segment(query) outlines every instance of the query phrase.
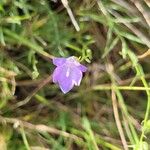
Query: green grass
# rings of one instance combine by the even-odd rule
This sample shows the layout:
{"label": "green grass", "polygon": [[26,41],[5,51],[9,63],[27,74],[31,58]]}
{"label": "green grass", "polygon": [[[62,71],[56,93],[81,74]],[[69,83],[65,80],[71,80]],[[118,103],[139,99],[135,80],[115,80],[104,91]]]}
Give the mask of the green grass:
{"label": "green grass", "polygon": [[[148,1],[137,1],[133,3],[132,0],[89,0],[77,1],[69,0],[67,6],[64,0],[55,2],[51,0],[0,0],[0,150],[46,150],[50,149],[55,150],[117,150],[150,150],[150,109],[150,63],[149,59],[150,55],[150,31],[149,14],[150,10]],[[51,78],[54,68],[52,62],[52,58],[57,57],[68,57],[75,56],[88,67],[80,86],[75,88],[67,94],[63,94],[57,85],[53,84]]]}

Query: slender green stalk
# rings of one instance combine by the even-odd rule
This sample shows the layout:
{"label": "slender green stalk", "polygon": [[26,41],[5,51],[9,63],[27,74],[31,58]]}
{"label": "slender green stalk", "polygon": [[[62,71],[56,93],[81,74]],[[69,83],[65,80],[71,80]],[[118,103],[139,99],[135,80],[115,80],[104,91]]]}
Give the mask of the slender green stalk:
{"label": "slender green stalk", "polygon": [[38,53],[42,55],[51,59],[55,57],[49,54],[45,51],[44,50],[42,47],[34,43],[33,43],[25,38],[26,37],[21,37],[23,36],[19,35],[12,31],[5,28],[4,30],[3,28],[3,32],[8,36],[16,40],[16,42],[18,42],[32,49]]}
{"label": "slender green stalk", "polygon": [[28,142],[25,134],[24,128],[21,126],[21,133],[23,140],[23,141],[25,145],[27,150],[31,150]]}
{"label": "slender green stalk", "polygon": [[146,91],[144,90],[150,91],[150,87],[146,87],[132,86],[133,87],[127,86],[110,86],[112,85],[108,86],[96,85],[98,86],[94,86],[93,89],[94,90],[113,90],[117,89],[122,90],[138,91]]}
{"label": "slender green stalk", "polygon": [[139,146],[141,146],[145,133],[145,130],[146,124],[148,120],[150,112],[150,94],[149,87],[146,80],[145,79],[143,75],[144,73],[140,65],[138,65],[137,67],[136,65],[136,70],[138,74],[141,74],[141,79],[145,88],[145,90],[147,94],[147,106],[144,119],[143,122],[144,124],[143,125],[142,132],[140,137],[140,141],[136,149],[137,150],[139,149]]}

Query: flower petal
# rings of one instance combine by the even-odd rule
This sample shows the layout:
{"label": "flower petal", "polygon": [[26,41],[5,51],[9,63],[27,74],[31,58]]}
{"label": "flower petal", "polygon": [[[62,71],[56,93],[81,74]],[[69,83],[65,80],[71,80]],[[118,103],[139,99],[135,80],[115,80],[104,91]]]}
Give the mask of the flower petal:
{"label": "flower petal", "polygon": [[54,71],[52,77],[54,83],[57,83],[58,82],[61,71],[61,70],[58,66]]}
{"label": "flower petal", "polygon": [[82,76],[83,76],[81,71],[76,67],[73,67],[72,69],[71,67],[70,76],[69,78],[71,78],[74,85],[79,86],[81,82]]}
{"label": "flower petal", "polygon": [[67,66],[63,65],[65,66],[61,67],[62,71],[61,69],[61,76],[59,78],[58,82],[60,87],[63,92],[63,93],[67,93],[68,92],[72,89],[74,85],[72,81],[72,79],[70,75],[70,70]]}
{"label": "flower petal", "polygon": [[87,68],[83,65],[81,65],[74,57],[71,57],[67,58],[55,58],[54,57],[53,62],[57,67],[54,71],[53,76],[53,81],[54,83],[58,83],[60,88],[61,89],[63,93],[67,93],[68,92],[72,89],[74,85],[79,86],[81,82],[82,76],[83,78],[83,73],[81,72],[86,72]]}
{"label": "flower petal", "polygon": [[66,65],[62,65],[64,66],[57,67],[54,72],[53,75],[53,81],[54,83],[58,83],[60,88],[61,89],[63,93],[67,93],[68,92],[73,88],[74,84],[72,81],[70,74],[70,70]]}
{"label": "flower petal", "polygon": [[79,70],[83,72],[86,72],[87,71],[87,67],[85,67],[85,66],[80,64],[78,67]]}
{"label": "flower petal", "polygon": [[62,65],[66,62],[66,58],[54,58],[53,60],[53,64],[57,66],[61,66]]}
{"label": "flower petal", "polygon": [[61,80],[61,83],[59,80],[59,85],[61,90],[62,90],[63,93],[67,93],[68,92],[72,89],[74,85],[71,79],[70,78],[66,78],[65,76],[64,80]]}

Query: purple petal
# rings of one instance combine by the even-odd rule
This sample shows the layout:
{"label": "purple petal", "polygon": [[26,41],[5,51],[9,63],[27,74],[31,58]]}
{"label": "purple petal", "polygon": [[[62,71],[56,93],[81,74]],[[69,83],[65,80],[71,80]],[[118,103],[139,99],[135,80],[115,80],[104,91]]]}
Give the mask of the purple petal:
{"label": "purple petal", "polygon": [[79,86],[81,82],[83,74],[82,72],[86,72],[87,69],[88,68],[83,65],[82,65],[77,61],[76,60],[74,57],[71,57],[67,58],[54,58],[53,60],[53,64],[55,64],[57,66],[56,69],[55,68],[52,78],[53,76],[53,81],[54,83],[58,83],[63,93],[67,93],[68,92],[72,89],[74,85]]}
{"label": "purple petal", "polygon": [[57,83],[58,82],[61,71],[60,67],[57,67],[54,71],[52,77],[54,83]]}
{"label": "purple petal", "polygon": [[60,76],[58,83],[59,81],[59,85],[61,89],[63,92],[63,93],[67,93],[68,92],[72,89],[74,85],[79,86],[81,82],[82,77],[82,73],[79,69],[75,67],[71,68],[63,66],[62,68],[64,69],[61,71],[61,78]]}
{"label": "purple petal", "polygon": [[70,78],[71,78],[74,85],[79,86],[81,82],[83,74],[82,76],[82,73],[78,68],[74,67],[71,69]]}
{"label": "purple petal", "polygon": [[53,60],[53,64],[57,66],[61,66],[62,65],[66,62],[66,58],[54,58]]}
{"label": "purple petal", "polygon": [[59,81],[59,85],[61,90],[62,90],[63,93],[67,93],[68,92],[72,89],[74,85],[71,79],[67,78],[69,79],[65,78],[64,79],[64,80]]}
{"label": "purple petal", "polygon": [[61,67],[59,67],[60,71],[60,76],[58,78],[58,82],[60,87],[63,92],[63,93],[67,93],[68,92],[73,88],[74,84],[72,81],[72,79],[70,75],[71,75],[71,71],[70,68],[65,65]]}
{"label": "purple petal", "polygon": [[85,67],[85,66],[80,64],[78,67],[79,70],[83,72],[86,72],[87,71],[87,67]]}
{"label": "purple petal", "polygon": [[[72,81],[72,78],[71,80],[70,76],[67,75],[68,69],[69,68],[65,65],[58,67],[54,70],[53,77],[53,81],[54,83],[58,83],[60,87],[60,89],[61,89],[63,93],[67,93],[68,92],[73,88],[74,84]],[[70,75],[70,72],[69,73]]]}

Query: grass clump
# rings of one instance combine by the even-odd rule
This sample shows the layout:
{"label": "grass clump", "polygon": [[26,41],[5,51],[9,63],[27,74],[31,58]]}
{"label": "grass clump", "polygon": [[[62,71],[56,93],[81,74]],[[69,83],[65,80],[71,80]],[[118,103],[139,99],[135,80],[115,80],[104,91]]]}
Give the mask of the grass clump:
{"label": "grass clump", "polygon": [[[115,0],[85,0],[81,1],[63,0],[59,1],[47,0],[0,0],[0,132],[0,149],[5,150],[46,150],[50,149],[59,150],[70,150],[74,149],[89,150],[96,150],[100,149],[105,150],[109,149],[114,150],[128,150],[132,149],[137,150],[150,150],[150,117],[150,88],[149,84],[150,72],[149,68],[150,44],[150,16],[149,1]],[[52,75],[54,68],[51,60],[55,57],[68,57],[70,56],[76,56],[87,66],[88,70],[85,74],[80,87],[75,87],[72,91],[67,94],[63,94],[58,88],[58,86],[52,83]]]}

